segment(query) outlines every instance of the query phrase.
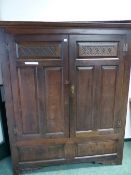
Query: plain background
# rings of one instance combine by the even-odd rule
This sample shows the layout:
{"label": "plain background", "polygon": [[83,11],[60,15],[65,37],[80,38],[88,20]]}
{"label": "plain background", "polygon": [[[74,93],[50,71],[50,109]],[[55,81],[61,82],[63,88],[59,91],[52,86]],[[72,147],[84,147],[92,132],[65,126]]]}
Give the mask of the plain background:
{"label": "plain background", "polygon": [[80,21],[86,21],[107,20],[130,20],[131,18],[131,1],[129,0],[107,0],[109,1],[103,0],[0,0],[1,15],[1,19],[4,20],[21,20],[26,21],[30,20],[35,21],[73,21],[71,20]]}
{"label": "plain background", "polygon": [[[113,20],[131,20],[131,0],[108,0],[110,1],[102,0],[0,0],[0,20],[9,21],[92,21]],[[131,118],[129,101],[128,99],[127,108],[127,118],[125,134],[125,138],[131,138]],[[2,141],[1,128],[0,129],[0,142]],[[131,97],[131,84],[130,86],[129,97]]]}

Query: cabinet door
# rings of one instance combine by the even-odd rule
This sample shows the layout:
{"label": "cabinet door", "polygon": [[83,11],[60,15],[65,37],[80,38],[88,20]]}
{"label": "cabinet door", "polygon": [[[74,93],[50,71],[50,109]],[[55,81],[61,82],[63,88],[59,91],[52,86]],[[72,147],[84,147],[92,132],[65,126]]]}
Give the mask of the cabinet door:
{"label": "cabinet door", "polygon": [[14,132],[16,135],[17,144],[19,147],[20,161],[26,161],[47,159],[59,159],[64,157],[64,143],[60,142],[60,139],[69,137],[68,110],[68,104],[67,87],[66,82],[68,82],[68,49],[68,43],[63,41],[68,37],[65,35],[52,35],[48,36],[40,35],[20,35],[15,38],[15,43],[11,44],[12,50],[10,55],[11,75],[12,87],[14,104],[15,116],[15,121]]}
{"label": "cabinet door", "polygon": [[123,50],[124,44],[124,36],[118,35],[75,35],[70,37],[70,68],[71,90],[71,99],[70,130],[70,137],[76,137],[76,158],[87,158],[91,156],[95,156],[96,157],[100,155],[114,156],[117,157],[118,147],[118,141],[121,135],[120,132],[122,115],[122,92],[124,68],[124,54]]}

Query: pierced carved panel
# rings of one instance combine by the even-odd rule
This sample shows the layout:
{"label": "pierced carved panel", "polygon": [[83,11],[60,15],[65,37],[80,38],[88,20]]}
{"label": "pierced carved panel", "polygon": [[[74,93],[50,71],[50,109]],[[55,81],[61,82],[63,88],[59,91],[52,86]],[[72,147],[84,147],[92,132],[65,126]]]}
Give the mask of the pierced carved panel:
{"label": "pierced carved panel", "polygon": [[116,57],[117,55],[117,44],[118,46],[117,42],[81,42],[79,43],[78,44],[78,56],[81,57]]}
{"label": "pierced carved panel", "polygon": [[39,43],[33,43],[35,44],[21,44],[17,45],[17,56],[23,58],[27,57],[29,58],[33,58],[33,57],[35,58],[38,57],[36,58],[41,57],[39,58],[46,57],[60,57],[61,55],[61,44],[56,43],[56,44]]}

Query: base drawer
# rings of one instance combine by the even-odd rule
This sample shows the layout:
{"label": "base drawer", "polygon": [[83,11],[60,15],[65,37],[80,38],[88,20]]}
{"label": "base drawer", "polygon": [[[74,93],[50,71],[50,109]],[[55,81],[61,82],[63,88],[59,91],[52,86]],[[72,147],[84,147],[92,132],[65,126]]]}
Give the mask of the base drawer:
{"label": "base drawer", "polygon": [[19,160],[22,161],[31,161],[44,160],[57,159],[64,158],[65,156],[64,149],[64,145],[41,145],[43,146],[38,146],[26,147],[28,146],[24,147],[20,147],[18,148],[19,154]]}
{"label": "base drawer", "polygon": [[77,146],[77,154],[78,158],[80,156],[89,156],[96,155],[107,154],[116,153],[117,151],[116,145],[115,141],[89,141],[87,142],[79,143]]}

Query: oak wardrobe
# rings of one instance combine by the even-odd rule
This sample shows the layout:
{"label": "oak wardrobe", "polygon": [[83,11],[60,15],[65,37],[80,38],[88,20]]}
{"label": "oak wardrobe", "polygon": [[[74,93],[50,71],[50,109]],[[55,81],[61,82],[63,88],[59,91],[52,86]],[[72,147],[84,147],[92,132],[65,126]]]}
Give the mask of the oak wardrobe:
{"label": "oak wardrobe", "polygon": [[0,22],[0,55],[3,81],[5,94],[6,108],[13,166],[15,175],[21,172],[38,168],[44,166],[64,163],[87,162],[92,162],[110,164],[114,163],[117,164],[122,164],[123,146],[124,132],[129,81],[131,46],[131,22],[120,22],[53,22]]}

